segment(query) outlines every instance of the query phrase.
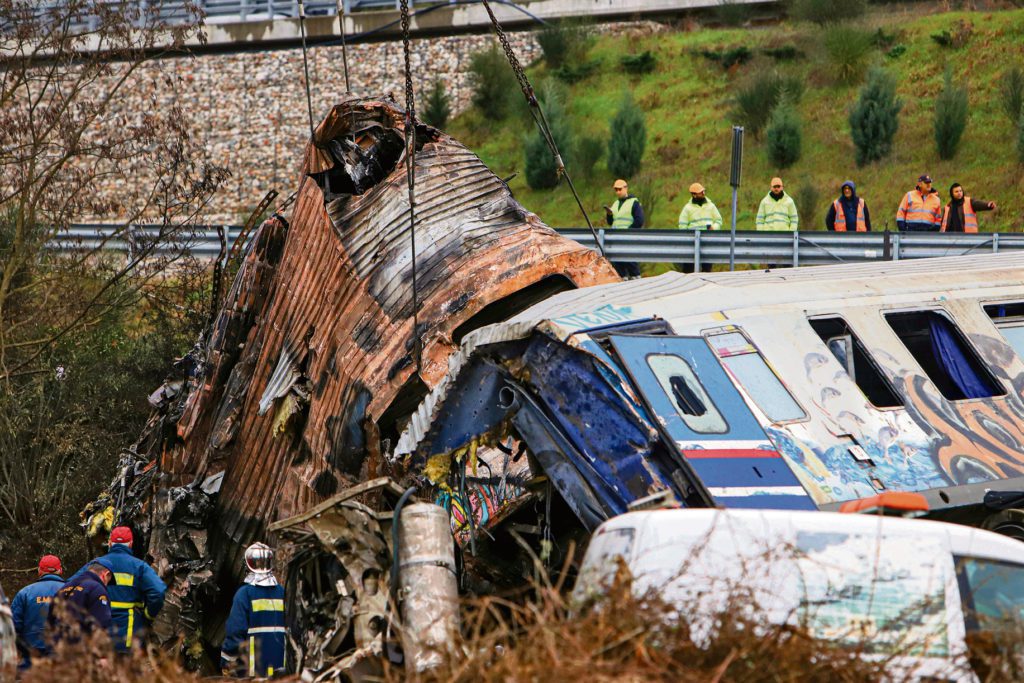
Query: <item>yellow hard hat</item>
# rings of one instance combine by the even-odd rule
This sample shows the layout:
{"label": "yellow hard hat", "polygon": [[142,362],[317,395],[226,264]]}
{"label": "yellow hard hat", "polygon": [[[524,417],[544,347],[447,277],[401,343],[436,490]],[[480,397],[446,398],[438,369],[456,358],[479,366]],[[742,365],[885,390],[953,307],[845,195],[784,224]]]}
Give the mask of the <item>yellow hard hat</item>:
{"label": "yellow hard hat", "polygon": [[705,187],[698,182],[695,182],[690,185],[689,190],[690,193],[701,193],[705,191]]}

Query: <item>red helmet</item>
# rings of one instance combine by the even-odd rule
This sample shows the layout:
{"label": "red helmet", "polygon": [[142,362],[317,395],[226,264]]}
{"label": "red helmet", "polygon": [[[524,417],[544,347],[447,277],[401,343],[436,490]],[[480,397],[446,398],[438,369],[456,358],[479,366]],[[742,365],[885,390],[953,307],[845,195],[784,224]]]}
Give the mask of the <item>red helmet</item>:
{"label": "red helmet", "polygon": [[118,544],[118,543],[130,545],[133,541],[133,537],[131,529],[126,526],[120,526],[114,528],[111,532],[109,544]]}
{"label": "red helmet", "polygon": [[45,555],[40,560],[38,566],[38,573],[40,577],[46,574],[55,574],[62,575],[63,571],[60,559],[54,555]]}

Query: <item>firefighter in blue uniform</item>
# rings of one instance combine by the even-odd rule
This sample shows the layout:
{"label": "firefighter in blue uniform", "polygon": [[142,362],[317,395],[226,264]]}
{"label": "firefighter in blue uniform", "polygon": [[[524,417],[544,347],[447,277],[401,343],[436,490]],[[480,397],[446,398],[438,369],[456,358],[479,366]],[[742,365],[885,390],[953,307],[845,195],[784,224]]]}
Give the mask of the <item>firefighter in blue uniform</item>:
{"label": "firefighter in blue uniform", "polygon": [[44,631],[53,596],[64,585],[63,570],[60,559],[53,555],[44,555],[38,563],[38,580],[19,591],[14,598],[11,605],[13,620],[18,640],[18,648],[21,656],[18,668],[25,669],[31,665],[31,656],[46,656],[50,649],[44,637]]}
{"label": "firefighter in blue uniform", "polygon": [[[108,553],[95,561],[103,560],[112,569],[113,579],[107,588],[113,622],[112,638],[117,651],[122,653],[129,652],[134,644],[142,640],[146,625],[154,619],[163,606],[166,587],[153,568],[132,554],[133,535],[128,527],[120,526],[111,531]],[[85,571],[84,566],[72,579]]]}
{"label": "firefighter in blue uniform", "polygon": [[228,619],[221,654],[222,673],[226,676],[269,678],[285,674],[285,659],[286,635],[284,605],[285,592],[272,573],[274,550],[261,543],[255,543],[245,550],[245,562],[248,572],[243,585],[236,592]]}

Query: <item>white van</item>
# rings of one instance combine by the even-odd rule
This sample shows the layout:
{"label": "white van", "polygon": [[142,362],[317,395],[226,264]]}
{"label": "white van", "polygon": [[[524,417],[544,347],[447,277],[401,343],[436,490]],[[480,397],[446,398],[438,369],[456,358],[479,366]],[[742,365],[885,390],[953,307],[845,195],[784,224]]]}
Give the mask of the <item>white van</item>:
{"label": "white van", "polygon": [[868,654],[891,660],[900,675],[937,680],[976,681],[967,662],[967,634],[1005,627],[1005,619],[1018,620],[1024,613],[1024,543],[990,532],[949,523],[873,515],[767,510],[674,509],[632,512],[608,520],[592,535],[573,596],[581,601],[605,590],[622,558],[633,575],[633,592],[640,597],[653,592],[692,615],[710,615],[724,609],[730,597],[742,593],[768,623],[801,624],[819,638],[868,646]]}

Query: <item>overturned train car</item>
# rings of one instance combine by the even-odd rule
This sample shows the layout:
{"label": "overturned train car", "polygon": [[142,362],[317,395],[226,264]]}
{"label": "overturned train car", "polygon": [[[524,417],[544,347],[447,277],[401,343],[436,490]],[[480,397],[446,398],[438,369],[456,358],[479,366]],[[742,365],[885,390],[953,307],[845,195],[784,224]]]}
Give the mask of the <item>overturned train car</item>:
{"label": "overturned train car", "polygon": [[[530,506],[539,474],[586,530],[627,509],[654,503],[720,507],[835,510],[844,502],[888,491],[920,492],[927,498],[933,517],[1024,535],[1024,350],[1024,256],[1004,254],[879,264],[685,276],[676,274],[558,294],[506,322],[468,334],[445,380],[424,400],[391,456],[421,470],[436,488],[438,501],[450,507],[453,528],[461,540],[493,537],[501,521]],[[482,445],[525,454],[526,471],[497,477],[476,463]]]}

